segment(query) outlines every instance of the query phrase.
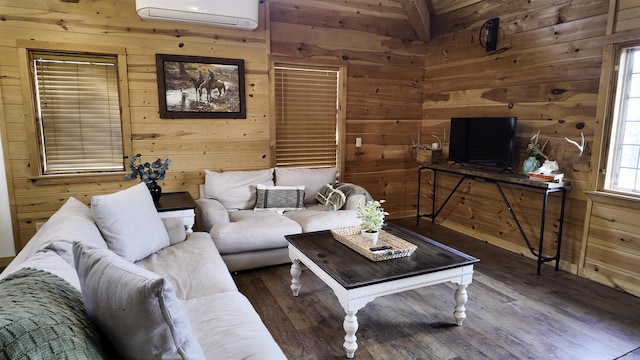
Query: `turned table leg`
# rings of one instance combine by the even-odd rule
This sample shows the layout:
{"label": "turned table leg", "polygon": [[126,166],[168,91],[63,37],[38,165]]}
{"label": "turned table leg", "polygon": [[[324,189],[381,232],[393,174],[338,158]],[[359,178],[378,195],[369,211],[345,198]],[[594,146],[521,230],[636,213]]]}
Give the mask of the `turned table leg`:
{"label": "turned table leg", "polygon": [[343,323],[343,327],[346,334],[344,338],[345,340],[343,346],[346,351],[347,358],[352,359],[358,347],[356,340],[357,338],[355,335],[358,329],[358,323],[356,315],[357,311],[346,311],[346,315]]}
{"label": "turned table leg", "polygon": [[468,299],[467,293],[466,289],[468,285],[458,285],[455,294],[456,308],[455,306],[454,317],[456,318],[456,322],[458,326],[462,325],[462,324],[466,317],[466,310],[465,305]]}
{"label": "turned table leg", "polygon": [[300,260],[294,259],[293,258],[291,267],[290,272],[292,278],[290,287],[293,293],[293,296],[298,296],[301,286],[299,282],[299,279],[301,272]]}

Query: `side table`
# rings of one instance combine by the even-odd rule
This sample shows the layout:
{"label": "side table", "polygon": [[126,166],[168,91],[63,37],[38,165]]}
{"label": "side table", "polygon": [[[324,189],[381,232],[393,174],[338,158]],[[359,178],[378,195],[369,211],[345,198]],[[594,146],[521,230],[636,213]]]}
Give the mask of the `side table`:
{"label": "side table", "polygon": [[193,233],[193,226],[195,222],[195,209],[197,205],[189,193],[190,192],[177,192],[163,193],[159,201],[154,203],[157,210],[161,218],[176,217],[181,219],[185,227],[187,233]]}

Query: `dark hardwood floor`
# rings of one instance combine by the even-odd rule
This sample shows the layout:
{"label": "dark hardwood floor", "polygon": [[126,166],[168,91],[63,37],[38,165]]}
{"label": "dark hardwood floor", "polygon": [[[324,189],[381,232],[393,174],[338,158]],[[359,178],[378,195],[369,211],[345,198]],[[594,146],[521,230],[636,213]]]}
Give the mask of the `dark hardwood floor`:
{"label": "dark hardwood floor", "polygon": [[[543,266],[541,275],[536,275],[535,261],[424,221],[416,228],[415,217],[391,221],[481,259],[476,265],[473,282],[468,288],[467,318],[461,327],[455,326],[453,315],[455,285],[443,284],[378,298],[357,313],[359,325],[357,359],[616,359],[632,360],[640,357],[640,299],[562,271],[555,272],[552,266]],[[346,357],[342,346],[344,334],[342,327],[344,312],[330,289],[308,270],[304,270],[301,277],[302,288],[299,297],[293,297],[289,288],[290,277],[288,265],[284,265],[233,274],[241,292],[248,297],[289,359],[341,359]]]}

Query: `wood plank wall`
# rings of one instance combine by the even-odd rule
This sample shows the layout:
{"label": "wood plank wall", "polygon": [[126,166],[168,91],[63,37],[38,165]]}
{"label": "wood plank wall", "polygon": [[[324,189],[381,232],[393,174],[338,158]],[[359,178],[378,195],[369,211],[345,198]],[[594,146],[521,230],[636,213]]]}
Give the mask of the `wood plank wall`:
{"label": "wood plank wall", "polygon": [[[53,183],[30,180],[36,174],[37,160],[30,157],[29,148],[35,136],[28,131],[34,116],[26,110],[31,99],[23,96],[23,90],[29,80],[20,74],[17,43],[31,40],[69,45],[78,44],[126,48],[128,67],[126,76],[129,84],[129,109],[122,109],[130,115],[133,153],[140,153],[147,159],[167,155],[173,160],[167,178],[161,184],[164,191],[188,191],[195,197],[199,196],[197,185],[204,181],[204,169],[253,169],[270,167],[270,155],[268,67],[269,46],[265,20],[265,5],[260,6],[260,27],[254,31],[232,30],[172,22],[143,22],[136,16],[134,0],[101,0],[70,3],[57,0],[27,0],[23,1],[0,1],[0,82],[6,129],[7,156],[11,183],[13,188],[12,205],[16,221],[15,228],[18,251],[36,231],[36,223],[44,221],[71,196],[89,204],[92,195],[112,192],[133,185],[120,177],[85,179],[81,182],[65,179]],[[216,120],[206,119],[172,120],[159,119],[155,59],[156,53],[244,59],[246,71],[247,119]]]}
{"label": "wood plank wall", "polygon": [[[180,23],[142,21],[136,16],[134,2],[130,0],[99,0],[68,3],[57,0],[26,0],[20,2],[0,1],[0,82],[6,129],[7,157],[13,190],[12,205],[16,220],[15,228],[18,250],[35,234],[36,223],[44,221],[71,195],[88,204],[92,195],[112,192],[133,184],[118,179],[92,179],[85,181],[62,180],[52,184],[32,181],[36,159],[30,158],[29,143],[34,135],[27,132],[34,117],[25,110],[31,99],[22,94],[28,79],[20,75],[17,43],[29,40],[58,43],[125,47],[127,54],[130,109],[133,153],[151,157],[168,155],[173,161],[166,180],[161,183],[164,191],[188,191],[195,197],[199,196],[197,185],[204,180],[204,169],[224,170],[265,168],[271,166],[269,99],[269,80],[270,52],[294,62],[346,65],[348,74],[346,171],[342,180],[361,184],[370,189],[374,197],[388,200],[386,209],[396,217],[415,213],[417,178],[410,148],[411,139],[420,130],[424,65],[424,44],[419,42],[400,5],[392,0],[359,2],[282,0],[260,4],[260,27],[251,32]],[[167,120],[159,118],[154,57],[156,53],[234,58],[245,59],[247,98],[247,120]],[[355,137],[363,137],[363,148],[355,149]]]}
{"label": "wood plank wall", "polygon": [[[420,129],[424,67],[424,43],[419,41],[399,3],[389,0],[352,2],[308,0],[271,0],[270,5],[271,51],[274,58],[298,63],[339,65],[347,67],[347,96],[345,174],[343,181],[357,183],[367,188],[375,199],[386,199],[385,209],[395,217],[414,215],[417,190],[417,166],[410,150],[411,137],[417,138]],[[355,148],[355,137],[362,137],[362,147]]]}
{"label": "wood plank wall", "polygon": [[[570,1],[541,0],[532,2],[500,1],[481,1],[438,16],[433,21],[432,41],[427,44],[425,72],[422,134],[441,135],[449,125],[449,118],[457,116],[518,116],[517,172],[521,170],[529,140],[539,129],[542,141],[551,141],[547,147],[557,160],[561,169],[572,183],[565,215],[561,268],[576,273],[580,255],[586,200],[585,194],[590,174],[591,148],[594,132],[604,37],[607,23],[608,3],[596,0]],[[531,257],[494,185],[472,181],[463,185],[463,190],[454,197],[439,220],[446,226]],[[507,193],[528,237],[537,243],[541,201],[541,194],[512,187]],[[494,17],[501,18],[497,53],[488,53],[479,45],[478,36],[483,22]],[[551,196],[543,252],[551,255],[557,243],[559,203]],[[587,141],[584,154],[578,157],[576,148],[564,141],[564,136],[578,141],[582,131]],[[443,183],[440,195],[455,184],[453,179]],[[430,204],[431,193],[422,193],[425,203]],[[432,182],[427,176],[425,182]]]}

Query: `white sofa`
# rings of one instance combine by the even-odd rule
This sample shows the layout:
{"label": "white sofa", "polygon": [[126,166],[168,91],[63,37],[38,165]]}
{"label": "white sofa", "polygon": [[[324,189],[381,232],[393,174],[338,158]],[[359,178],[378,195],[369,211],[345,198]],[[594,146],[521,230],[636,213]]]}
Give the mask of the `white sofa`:
{"label": "white sofa", "polygon": [[230,272],[286,263],[290,262],[285,235],[360,225],[361,221],[357,217],[357,205],[371,199],[366,190],[356,185],[336,183],[337,171],[336,167],[318,168],[283,168],[278,167],[260,170],[217,172],[205,170],[205,182],[200,188],[200,197],[197,201],[197,220],[201,231],[208,231]]}
{"label": "white sofa", "polygon": [[249,302],[238,290],[210,236],[205,231],[186,234],[181,221],[174,218],[160,219],[145,184],[141,183],[117,193],[93,197],[91,208],[73,198],[69,199],[41,228],[0,275],[0,352],[8,358],[34,358],[215,359],[282,359],[286,358]]}

